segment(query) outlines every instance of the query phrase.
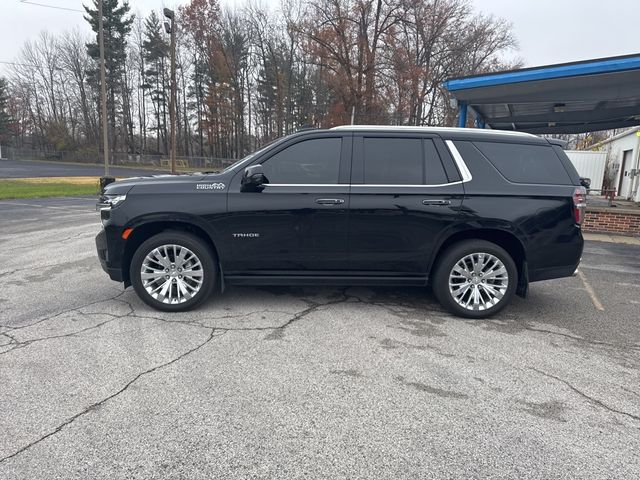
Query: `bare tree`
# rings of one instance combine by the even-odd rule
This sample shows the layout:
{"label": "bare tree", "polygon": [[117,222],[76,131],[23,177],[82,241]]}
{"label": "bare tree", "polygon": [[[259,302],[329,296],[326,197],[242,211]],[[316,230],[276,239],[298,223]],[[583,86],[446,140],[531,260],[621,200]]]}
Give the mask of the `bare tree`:
{"label": "bare tree", "polygon": [[97,141],[98,137],[98,127],[95,109],[90,106],[90,94],[87,90],[87,72],[91,67],[91,60],[86,51],[86,44],[89,39],[76,30],[63,34],[59,44],[60,58],[60,64],[68,73],[72,79],[74,88],[72,94],[76,96],[75,103],[79,108],[83,121],[82,126],[82,130],[88,143],[93,143]]}
{"label": "bare tree", "polygon": [[[179,26],[177,44],[178,83],[177,128],[179,154],[218,157],[238,157],[265,143],[307,125],[324,127],[351,122],[352,114],[356,123],[388,123],[414,125],[450,125],[456,116],[442,82],[449,77],[493,71],[518,65],[504,61],[504,54],[517,46],[509,22],[476,12],[469,0],[283,0],[280,10],[272,10],[252,2],[239,9],[221,8],[218,0],[190,0],[176,12]],[[27,143],[43,149],[97,149],[100,135],[97,114],[99,85],[95,77],[94,45],[75,30],[57,37],[44,33],[34,41],[26,43],[9,78],[12,112],[17,124],[15,142]],[[108,0],[108,12],[115,28],[107,35],[110,54],[108,65],[109,123],[112,148],[124,153],[168,152],[168,95],[167,44],[158,11],[144,18],[133,19],[126,0]],[[86,18],[94,27],[96,14],[90,7]]]}

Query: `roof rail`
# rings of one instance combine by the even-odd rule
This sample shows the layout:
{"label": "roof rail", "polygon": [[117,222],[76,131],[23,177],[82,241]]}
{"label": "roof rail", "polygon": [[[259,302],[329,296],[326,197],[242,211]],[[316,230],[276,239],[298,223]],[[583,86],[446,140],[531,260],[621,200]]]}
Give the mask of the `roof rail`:
{"label": "roof rail", "polygon": [[524,132],[504,130],[459,128],[455,127],[412,126],[375,125],[374,125],[344,125],[333,127],[329,130],[347,131],[351,130],[355,131],[366,130],[395,131],[412,131],[437,132],[452,132],[456,131],[473,132],[491,134],[502,134],[523,137],[537,137],[536,135]]}

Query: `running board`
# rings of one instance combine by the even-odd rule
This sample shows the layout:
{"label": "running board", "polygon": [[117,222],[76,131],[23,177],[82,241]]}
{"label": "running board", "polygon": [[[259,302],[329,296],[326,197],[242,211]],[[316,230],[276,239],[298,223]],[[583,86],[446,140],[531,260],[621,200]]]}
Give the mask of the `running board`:
{"label": "running board", "polygon": [[365,286],[373,285],[382,286],[400,285],[407,286],[426,286],[427,282],[425,277],[421,277],[411,276],[407,277],[389,276],[318,276],[296,275],[225,275],[224,279],[228,284],[241,285],[331,285],[350,286],[354,285]]}

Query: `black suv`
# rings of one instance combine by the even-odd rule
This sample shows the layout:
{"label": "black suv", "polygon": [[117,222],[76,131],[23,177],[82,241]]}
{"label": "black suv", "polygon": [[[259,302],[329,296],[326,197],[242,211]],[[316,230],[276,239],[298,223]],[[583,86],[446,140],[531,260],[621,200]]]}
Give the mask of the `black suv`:
{"label": "black suv", "polygon": [[142,300],[161,311],[181,311],[197,306],[226,284],[261,285],[269,284],[430,285],[441,304],[454,314],[475,318],[491,316],[507,305],[515,293],[526,297],[529,282],[573,275],[579,263],[584,245],[580,227],[584,213],[585,191],[576,172],[559,143],[528,134],[471,129],[347,126],[324,130],[307,130],[283,138],[218,172],[134,178],[109,184],[103,191],[98,204],[104,229],[95,238],[101,265],[113,280],[132,285]]}

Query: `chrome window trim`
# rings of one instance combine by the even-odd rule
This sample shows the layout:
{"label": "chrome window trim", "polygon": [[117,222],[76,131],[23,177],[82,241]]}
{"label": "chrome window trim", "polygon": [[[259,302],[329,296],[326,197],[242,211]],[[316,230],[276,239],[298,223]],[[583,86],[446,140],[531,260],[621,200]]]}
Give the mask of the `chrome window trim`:
{"label": "chrome window trim", "polygon": [[445,142],[460,172],[462,179],[462,183],[464,183],[472,180],[472,175],[462,157],[457,148],[452,140],[446,140]]}
{"label": "chrome window trim", "polygon": [[264,186],[275,187],[338,187],[342,186],[361,187],[365,187],[398,188],[402,187],[415,188],[435,188],[456,185],[471,181],[473,177],[457,148],[452,140],[446,140],[445,142],[454,160],[461,175],[462,179],[459,181],[440,184],[427,185],[423,184],[414,185],[398,184],[273,184],[265,183]]}
{"label": "chrome window trim", "polygon": [[376,187],[381,187],[385,188],[390,187],[397,188],[401,187],[418,188],[431,188],[444,187],[464,183],[460,181],[455,181],[457,182],[453,182],[441,184],[428,184],[430,185],[422,184],[418,185],[406,184],[352,184],[351,187],[367,187],[371,188]]}
{"label": "chrome window trim", "polygon": [[413,188],[431,188],[444,187],[463,183],[463,181],[458,181],[442,184],[425,185],[423,184],[416,185],[406,184],[271,184],[265,183],[264,186],[279,187],[366,187],[371,188],[375,187],[392,188],[406,187]]}
{"label": "chrome window trim", "polygon": [[342,186],[347,187],[350,185],[348,184],[280,184],[264,183],[263,186],[280,187],[340,187]]}

